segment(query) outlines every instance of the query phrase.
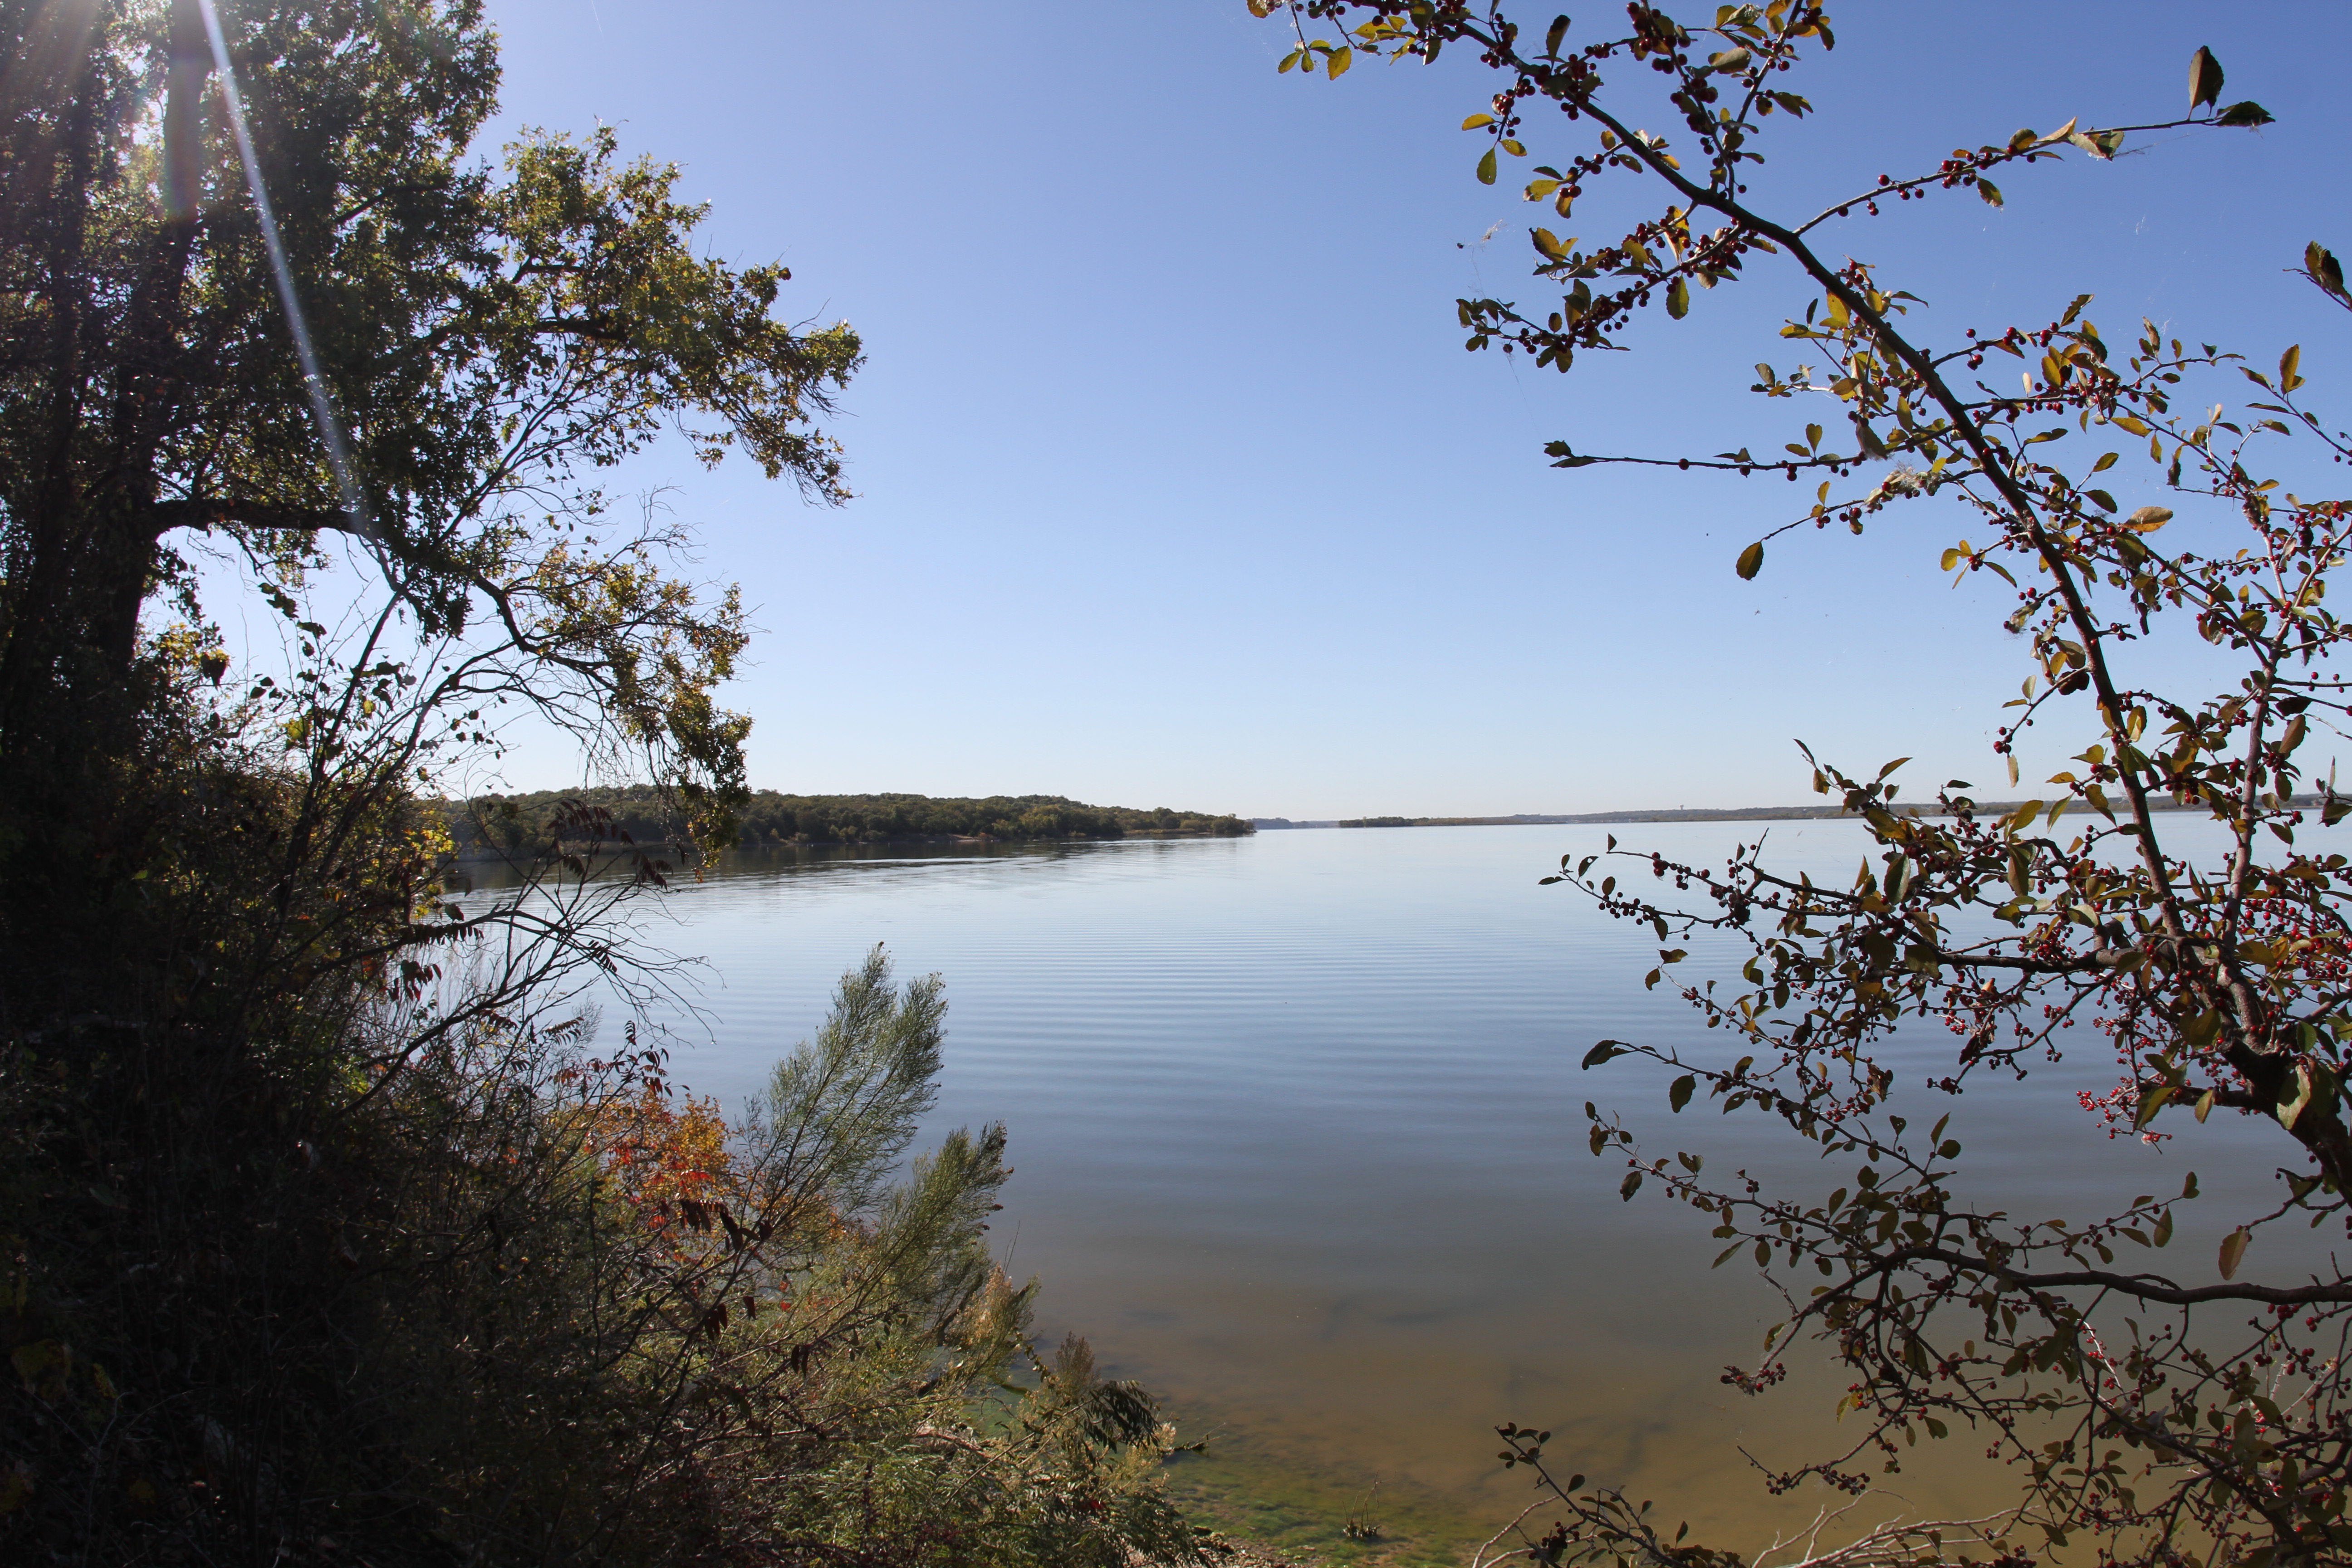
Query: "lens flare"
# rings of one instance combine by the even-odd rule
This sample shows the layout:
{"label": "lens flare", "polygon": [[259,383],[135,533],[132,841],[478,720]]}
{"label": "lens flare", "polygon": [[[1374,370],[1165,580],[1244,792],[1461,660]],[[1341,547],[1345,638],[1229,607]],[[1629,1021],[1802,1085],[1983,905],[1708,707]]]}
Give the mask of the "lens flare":
{"label": "lens flare", "polygon": [[311,412],[334,474],[343,507],[356,533],[373,542],[381,536],[367,514],[356,477],[344,428],[336,414],[305,319],[247,126],[237,82],[214,0],[197,0],[216,69],[220,75],[226,107],[272,269],[277,289],[303,374]]}

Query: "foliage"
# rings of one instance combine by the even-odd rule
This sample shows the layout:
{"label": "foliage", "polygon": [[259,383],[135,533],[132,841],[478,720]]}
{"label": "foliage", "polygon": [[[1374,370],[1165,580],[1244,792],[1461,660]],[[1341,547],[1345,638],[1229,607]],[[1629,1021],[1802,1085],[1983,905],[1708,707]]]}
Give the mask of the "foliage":
{"label": "foliage", "polygon": [[[493,170],[468,151],[497,89],[495,41],[473,0],[387,3],[0,0],[0,1551],[10,1562],[1060,1563],[1193,1552],[1146,1474],[1168,1439],[1139,1392],[1097,1378],[1079,1345],[1047,1365],[1026,1351],[1025,1295],[986,1266],[983,1220],[1004,1173],[1001,1131],[955,1135],[896,1175],[936,1072],[941,1005],[933,981],[896,991],[878,955],[849,977],[826,1031],[786,1064],[763,1119],[738,1130],[675,1091],[640,1018],[678,990],[677,961],[631,941],[633,908],[667,873],[651,850],[611,850],[610,816],[574,802],[548,824],[573,849],[494,898],[467,895],[447,874],[457,844],[427,800],[496,758],[502,708],[562,723],[704,845],[731,837],[748,721],[714,700],[745,635],[735,596],[677,574],[683,528],[611,517],[595,477],[668,429],[710,461],[732,448],[823,501],[843,495],[838,453],[814,422],[859,362],[855,333],[777,320],[784,270],[707,258],[667,167],[620,161],[614,138],[524,137]],[[285,644],[233,661],[197,593],[242,574]],[[626,1050],[594,1058],[598,1009],[617,1009]]]}
{"label": "foliage", "polygon": [[[476,1040],[407,1075],[391,1097],[416,1147],[447,1147],[454,1157],[422,1173],[391,1225],[353,1243],[363,1254],[424,1246],[437,1290],[424,1306],[404,1300],[370,1373],[397,1391],[413,1450],[439,1451],[440,1517],[467,1525],[467,1546],[499,1558],[1124,1564],[1130,1545],[1162,1558],[1192,1556],[1192,1535],[1148,1479],[1171,1438],[1140,1390],[1097,1377],[1082,1341],[1045,1363],[1027,1346],[1028,1289],[1014,1289],[989,1258],[983,1232],[1004,1176],[1003,1128],[952,1132],[903,1174],[900,1159],[934,1098],[944,1008],[937,976],[896,990],[879,948],[844,980],[826,1025],[778,1068],[765,1101],[731,1134],[711,1104],[677,1094],[655,1049],[604,1062]],[[1011,1381],[1022,1363],[1036,1373],[1025,1390]]]}
{"label": "foliage", "polygon": [[[740,788],[742,721],[710,702],[743,639],[739,605],[665,574],[675,529],[613,523],[591,479],[674,426],[712,463],[732,446],[823,500],[843,495],[836,449],[807,423],[858,364],[858,340],[845,326],[800,332],[770,316],[788,273],[776,266],[733,269],[692,249],[700,211],[673,199],[674,169],[618,160],[609,131],[584,142],[532,133],[509,149],[503,179],[463,160],[495,97],[496,51],[476,4],[237,6],[222,42],[250,110],[257,175],[304,300],[299,343],[277,306],[268,242],[208,80],[195,5],[90,4],[0,7],[12,68],[0,106],[10,150],[0,311],[0,545],[7,568],[0,602],[0,737],[16,756],[44,745],[80,753],[57,714],[119,715],[148,595],[162,587],[196,621],[191,537],[246,560],[293,638],[317,655],[328,636],[296,603],[324,537],[344,536],[380,583],[385,615],[345,668],[309,694],[273,693],[287,722],[316,730],[378,679],[432,693],[455,713],[520,700],[691,791]],[[439,640],[481,629],[455,670],[394,658],[385,642],[404,627]]]}
{"label": "foliage", "polygon": [[[994,796],[982,799],[937,798],[913,795],[808,796],[752,791],[735,810],[740,844],[853,844],[982,837],[996,839],[1115,839],[1129,837],[1241,837],[1255,831],[1248,822],[1232,816],[1085,805],[1055,795]],[[444,820],[457,844],[467,851],[513,854],[557,842],[556,821],[568,805],[581,805],[609,815],[609,831],[640,844],[666,844],[677,832],[656,791],[640,786],[481,796],[444,806]]]}
{"label": "foliage", "polygon": [[[1955,780],[1926,816],[1895,808],[1895,771],[1816,763],[1816,785],[1865,824],[1876,848],[1844,889],[1776,872],[1759,843],[1711,868],[1617,847],[1564,863],[1557,878],[1665,943],[1647,983],[1674,984],[1723,1046],[1601,1041],[1584,1065],[1636,1057],[1664,1068],[1670,1110],[1706,1102],[1772,1119],[1842,1174],[1832,1193],[1806,1197],[1706,1173],[1700,1152],[1655,1153],[1612,1113],[1590,1109],[1592,1152],[1624,1161],[1623,1195],[1654,1183],[1715,1220],[1723,1260],[1752,1257],[1787,1303],[1759,1363],[1726,1379],[1754,1394],[1781,1380],[1793,1343],[1811,1335],[1852,1380],[1838,1412],[1860,1418],[1845,1451],[1764,1478],[1778,1491],[1811,1479],[1859,1494],[1916,1443],[1966,1436],[2012,1465],[2022,1489],[2013,1510],[1973,1526],[1898,1525],[1805,1558],[1858,1563],[2078,1549],[2105,1563],[2315,1563],[2352,1552],[2352,1394],[2343,1367],[2352,1277],[2304,1258],[2256,1279],[2265,1234],[2352,1223],[2352,1132],[2347,1132],[2352,865],[2307,838],[2352,811],[2326,780],[2315,810],[2295,800],[2307,740],[2347,712],[2346,680],[2329,663],[2347,634],[2325,602],[2352,531],[2346,503],[2298,500],[2274,476],[2345,461],[2352,442],[2309,406],[2296,348],[2262,365],[2158,330],[2103,333],[2081,295],[2043,321],[1931,340],[1924,303],[1843,252],[1839,221],[1954,194],[2002,205],[1993,176],[2065,156],[2106,162],[2139,132],[2267,124],[2258,104],[2221,105],[2221,66],[2198,51],[2188,115],[2145,125],[2020,132],[1782,221],[1745,200],[1768,121],[1810,114],[1788,73],[1834,39],[1823,8],[1794,0],[1720,6],[1701,26],[1634,3],[1623,29],[1522,28],[1494,5],[1330,0],[1284,7],[1251,0],[1258,15],[1287,9],[1300,42],[1283,64],[1339,75],[1356,54],[1435,61],[1449,46],[1473,54],[1501,85],[1464,126],[1485,140],[1475,174],[1488,184],[1539,135],[1570,141],[1523,194],[1563,218],[1602,181],[1629,176],[1660,197],[1664,210],[1596,249],[1533,227],[1534,275],[1559,291],[1548,306],[1462,300],[1467,340],[1564,371],[1655,305],[1682,319],[1707,290],[1773,264],[1794,274],[1805,301],[1780,331],[1793,363],[1757,365],[1758,395],[1843,404],[1843,429],[1806,422],[1775,450],[1613,458],[1548,447],[1557,467],[1632,462],[1820,481],[1775,533],[1866,520],[1927,498],[1976,513],[1979,533],[1942,554],[1960,580],[1989,572],[2014,592],[2000,612],[2035,659],[1996,746],[2016,784],[2015,741],[2032,723],[2078,725],[2082,749],[2045,798],[1987,811]],[[1938,1104],[1986,1076],[2044,1072],[2079,1029],[2116,1054],[2121,1079],[2095,1108],[2123,1135],[2193,1143],[2214,1114],[2266,1128],[2282,1165],[2275,1205],[2229,1215],[2218,1258],[2162,1265],[2195,1181],[2091,1219],[2026,1222],[1970,1201],[1962,1149]],[[1548,1468],[1544,1433],[1503,1427],[1507,1464],[1533,1467],[1559,1521],[1521,1547],[1533,1561],[1737,1562],[1675,1536],[1618,1493]],[[2232,671],[2214,693],[2151,689],[2149,648],[2190,628]],[[2339,264],[2315,243],[2301,270],[2335,304],[2347,303]],[[1732,954],[1722,979],[1673,982],[1699,944]],[[1931,1037],[1950,1051],[1925,1085],[1896,1073]],[[2218,823],[2229,847],[2218,858],[2194,854],[2179,824]],[[1663,110],[1689,132],[1681,150],[1645,130]],[[1988,366],[2024,372],[2022,392],[1993,386]],[[2252,387],[2245,414],[2224,418],[2229,386]],[[1743,579],[1764,566],[1762,540],[1734,563]],[[1308,35],[1322,18],[1352,24],[1338,40]]]}

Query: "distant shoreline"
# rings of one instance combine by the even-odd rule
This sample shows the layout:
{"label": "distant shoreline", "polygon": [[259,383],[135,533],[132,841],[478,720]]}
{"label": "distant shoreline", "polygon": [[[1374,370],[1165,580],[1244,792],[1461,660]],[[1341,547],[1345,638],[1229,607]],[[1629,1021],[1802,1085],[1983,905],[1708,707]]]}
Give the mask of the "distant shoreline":
{"label": "distant shoreline", "polygon": [[[1731,808],[1658,809],[1560,815],[1521,814],[1509,816],[1443,817],[1381,816],[1353,819],[1297,820],[1277,817],[1250,818],[1253,826],[1261,831],[1475,826],[1581,826],[1712,822],[1839,819],[1854,817],[1842,805],[1792,805]],[[1901,816],[1933,817],[1949,815],[1935,803],[1898,802],[1891,809]],[[1975,812],[1979,817],[2008,814],[2026,803],[2020,800],[1976,802]],[[2200,806],[2182,805],[2168,799],[2150,802],[2151,810],[2166,813],[2205,809]],[[2293,796],[2292,805],[2298,809],[2316,809],[2324,801],[2316,795]]]}
{"label": "distant shoreline", "polygon": [[[981,844],[1034,841],[1114,841],[1126,838],[1242,837],[1255,831],[1247,822],[1229,814],[1088,805],[1060,796],[930,797],[919,795],[801,795],[757,789],[735,804],[733,849],[923,843]],[[633,846],[648,852],[677,851],[681,846],[688,801],[643,784],[435,799],[422,803],[446,831],[460,859],[495,859],[562,853],[564,845]]]}
{"label": "distant shoreline", "polygon": [[[924,834],[849,840],[778,839],[739,842],[719,852],[724,854],[897,849],[922,846],[981,847],[1038,844],[1084,844],[1150,841],[1209,841],[1246,836],[1180,829],[1130,829],[1121,838],[1066,837]],[[527,859],[544,849],[543,844],[512,850],[475,841],[461,846],[451,858],[456,863],[467,864]],[[690,847],[672,836],[656,836],[625,844],[608,840],[599,846],[603,853],[616,854],[625,849],[647,854],[686,856]]]}

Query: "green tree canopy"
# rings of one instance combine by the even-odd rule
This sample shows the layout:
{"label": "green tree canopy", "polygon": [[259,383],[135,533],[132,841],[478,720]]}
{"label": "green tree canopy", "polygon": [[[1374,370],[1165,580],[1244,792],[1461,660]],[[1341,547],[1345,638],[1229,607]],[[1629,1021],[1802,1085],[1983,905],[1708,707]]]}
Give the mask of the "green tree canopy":
{"label": "green tree canopy", "polygon": [[813,423],[859,363],[858,339],[845,325],[802,331],[773,314],[789,273],[779,266],[730,267],[693,248],[701,210],[675,199],[673,168],[619,157],[609,131],[583,142],[532,132],[489,170],[470,151],[497,90],[496,48],[476,3],[226,6],[218,19],[327,399],[347,435],[352,496],[344,495],[274,282],[256,193],[248,188],[197,5],[91,1],[0,6],[5,181],[0,190],[0,743],[16,758],[77,742],[132,672],[142,606],[166,588],[200,619],[179,538],[202,531],[282,577],[330,531],[355,535],[418,632],[482,631],[532,663],[575,722],[591,708],[660,773],[724,785],[739,780],[741,723],[709,701],[743,639],[734,601],[699,596],[659,570],[660,536],[614,526],[593,485],[598,474],[671,430],[713,464],[732,447],[823,501],[844,496],[839,450]]}

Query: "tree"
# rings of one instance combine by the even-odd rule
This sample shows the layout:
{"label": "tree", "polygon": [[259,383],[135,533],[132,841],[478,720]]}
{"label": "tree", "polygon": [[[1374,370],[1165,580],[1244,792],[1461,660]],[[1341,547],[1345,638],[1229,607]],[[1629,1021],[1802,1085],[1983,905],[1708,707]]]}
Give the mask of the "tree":
{"label": "tree", "polygon": [[[0,89],[9,177],[0,205],[0,252],[9,274],[0,313],[0,738],[16,780],[42,779],[61,796],[11,795],[19,833],[82,795],[89,753],[121,742],[110,714],[135,687],[141,610],[160,590],[201,624],[182,540],[205,534],[268,575],[291,625],[291,590],[324,535],[352,538],[409,625],[427,637],[476,632],[514,655],[511,693],[633,752],[662,780],[725,790],[740,784],[742,722],[709,702],[743,637],[732,596],[708,600],[659,570],[670,530],[614,528],[590,479],[673,426],[711,463],[732,447],[821,500],[844,496],[837,448],[809,423],[858,364],[858,339],[845,324],[803,332],[771,315],[789,272],[777,266],[734,268],[692,251],[700,211],[673,199],[674,169],[617,160],[614,139],[530,135],[509,150],[503,178],[465,162],[498,83],[494,45],[477,4],[236,6],[219,16],[219,80],[199,0],[0,7],[12,67]],[[229,115],[231,86],[249,111],[250,170]]]}
{"label": "tree", "polygon": [[[468,160],[497,88],[495,40],[474,0],[0,1],[0,1556],[63,1562],[1080,1563],[1198,1553],[1149,1477],[1170,1438],[1141,1392],[1098,1377],[1081,1342],[1050,1362],[1029,1348],[1025,1295],[987,1265],[984,1217],[1005,1174],[1002,1130],[951,1136],[894,1181],[937,1068],[942,1005],[935,980],[897,989],[879,953],[845,980],[835,1018],[779,1075],[768,1115],[735,1130],[673,1088],[650,1004],[679,997],[680,961],[636,941],[629,911],[672,868],[600,805],[574,799],[551,813],[519,889],[477,894],[454,864],[441,800],[498,758],[501,705],[567,726],[610,772],[636,774],[700,845],[730,838],[749,721],[716,701],[746,635],[736,597],[677,574],[683,527],[611,516],[597,475],[670,431],[709,463],[736,449],[821,502],[844,498],[839,453],[815,423],[860,362],[854,331],[779,320],[785,270],[706,258],[669,167],[620,159],[614,137],[525,136],[495,172]],[[285,663],[232,660],[198,595],[202,551],[236,564],[283,626]]]}
{"label": "tree", "polygon": [[[417,1147],[441,1151],[359,1247],[424,1254],[398,1274],[360,1370],[398,1415],[408,1461],[430,1481],[444,1535],[488,1561],[747,1562],[884,1564],[975,1562],[1124,1568],[1137,1550],[1161,1563],[1196,1557],[1194,1533],[1149,1479],[1173,1438],[1141,1389],[1098,1376],[1085,1342],[1072,1337],[1048,1363],[1030,1344],[1030,1287],[1015,1288],[992,1258],[985,1232],[1005,1177],[1003,1127],[953,1131],[909,1163],[917,1120],[935,1105],[947,1005],[938,975],[897,987],[881,948],[843,977],[825,1024],[779,1064],[744,1125],[731,1131],[712,1103],[680,1095],[651,1049],[600,1062],[487,1030],[437,1048],[392,1091]],[[379,1502],[377,1550],[406,1521]],[[368,1523],[369,1500],[348,1498],[346,1530]]]}
{"label": "tree", "polygon": [[[1989,540],[1944,551],[1947,571],[1992,574],[2015,590],[2004,625],[2029,641],[2035,667],[1996,743],[2016,786],[2015,739],[2028,724],[2079,725],[2082,749],[2048,798],[1989,806],[1956,780],[1923,809],[1898,805],[1894,772],[1816,763],[1815,783],[1865,825],[1876,849],[1846,889],[1778,873],[1758,846],[1706,867],[1618,847],[1563,863],[1557,881],[1656,933],[1659,984],[1701,944],[1738,963],[1737,976],[1678,985],[1721,1049],[1602,1040],[1583,1065],[1639,1058],[1663,1068],[1671,1109],[1704,1101],[1771,1119],[1850,1177],[1818,1197],[1717,1180],[1698,1152],[1651,1151],[1612,1112],[1590,1110],[1592,1152],[1625,1162],[1624,1197],[1653,1183],[1714,1220],[1724,1259],[1752,1256],[1787,1303],[1757,1363],[1727,1379],[1757,1394],[1780,1379],[1799,1341],[1820,1342],[1853,1383],[1839,1409],[1862,1417],[1851,1447],[1765,1479],[1861,1492],[1920,1437],[1990,1444],[2019,1474],[2016,1508],[1975,1526],[1898,1524],[1824,1554],[1824,1562],[1938,1562],[1986,1550],[2013,1561],[2073,1542],[2104,1563],[2336,1562],[2352,1547],[2352,1403],[2341,1348],[2352,1321],[2352,1274],[2255,1279],[2266,1229],[2351,1224],[2352,862],[2297,838],[2352,814],[2330,781],[2310,796],[2301,748],[2347,712],[2346,679],[2330,667],[2347,633],[2325,599],[2352,535],[2346,502],[2299,500],[2262,470],[2280,442],[2342,462],[2352,440],[2309,408],[2294,347],[2272,369],[2147,326],[2109,342],[2078,297],[2053,320],[1937,342],[1915,297],[1820,244],[1836,221],[1935,198],[2003,200],[1995,180],[2063,156],[2108,161],[2137,133],[2267,124],[2257,103],[2221,104],[2222,68],[2204,48],[2191,60],[2189,113],[2132,126],[2024,131],[1788,219],[1755,209],[1742,180],[1769,127],[1811,112],[1788,76],[1834,39],[1824,7],[1794,0],[1720,6],[1700,26],[1637,2],[1622,30],[1524,29],[1498,5],[1397,0],[1250,1],[1256,15],[1286,11],[1297,40],[1282,66],[1339,77],[1359,54],[1423,60],[1468,50],[1499,84],[1464,126],[1486,140],[1475,177],[1490,184],[1538,138],[1582,140],[1531,171],[1524,196],[1562,216],[1600,181],[1630,178],[1657,190],[1664,210],[1596,250],[1533,227],[1534,275],[1559,294],[1539,307],[1479,298],[1458,302],[1470,349],[1496,344],[1562,372],[1654,305],[1681,320],[1708,290],[1777,268],[1804,299],[1780,332],[1794,363],[1757,367],[1765,398],[1835,397],[1845,428],[1806,423],[1755,453],[1597,456],[1549,444],[1557,468],[1628,461],[1821,481],[1773,537],[1934,500],[1976,511]],[[2123,1133],[2192,1144],[2215,1114],[2263,1123],[2284,1162],[2275,1207],[2238,1215],[2213,1261],[2161,1253],[2197,1184],[2082,1221],[2025,1224],[1974,1203],[1942,1101],[1989,1073],[2025,1075],[2074,1028],[2114,1047],[2123,1073],[2101,1107]],[[1557,1522],[1522,1545],[1536,1562],[1732,1563],[1731,1555],[1682,1542],[1612,1490],[1551,1469],[1541,1433],[1505,1426],[1506,1462],[1532,1468]],[[2138,655],[2182,622],[2234,663],[2235,681],[2212,694],[2151,689]],[[1948,1033],[1951,1058],[1932,1084],[1900,1082],[1885,1049],[1896,1027]],[[2348,304],[2338,262],[2315,242],[2301,269],[2328,300]],[[2126,506],[2098,476],[2122,466],[2169,502]],[[2200,860],[2174,825],[2218,822],[2228,852]],[[1989,363],[2026,373],[2022,393],[1977,378]],[[2197,412],[2251,383],[2247,415]],[[1743,579],[1764,569],[1762,539],[1733,563]]]}
{"label": "tree", "polygon": [[[744,720],[714,700],[745,638],[739,602],[674,574],[681,528],[611,519],[594,477],[675,426],[709,462],[732,447],[821,500],[842,497],[838,451],[811,423],[859,363],[847,325],[803,331],[772,317],[786,272],[696,256],[698,210],[673,199],[674,169],[619,160],[613,137],[526,136],[498,174],[467,160],[498,85],[495,41],[472,0],[430,5],[92,1],[0,5],[0,932],[15,959],[0,984],[0,1019],[37,1037],[76,1019],[117,1019],[151,1047],[187,1031],[234,1062],[279,1034],[256,1020],[320,984],[422,985],[450,944],[514,928],[520,904],[464,921],[436,897],[442,838],[406,821],[413,790],[465,775],[495,751],[499,708],[530,710],[570,730],[612,766],[643,773],[709,839],[742,795]],[[288,667],[233,671],[197,596],[196,548],[240,565],[283,625]],[[531,926],[540,953],[470,999],[492,1014],[565,968],[612,968],[614,947],[593,930],[614,905],[583,890],[562,919]]]}

